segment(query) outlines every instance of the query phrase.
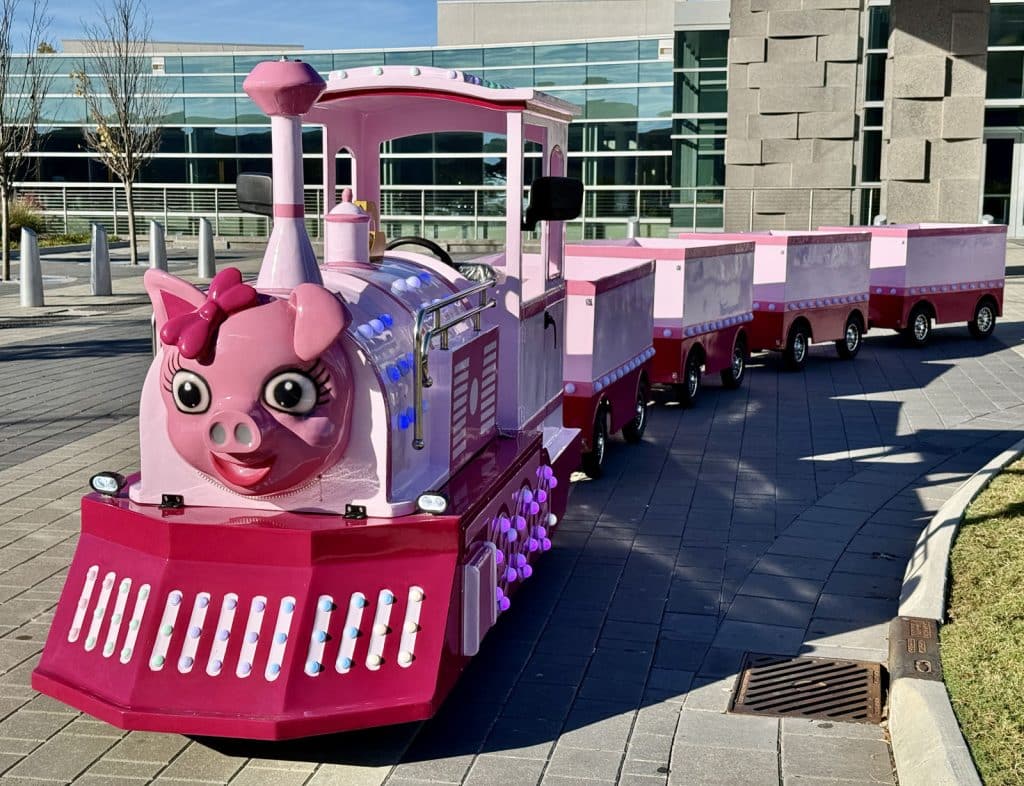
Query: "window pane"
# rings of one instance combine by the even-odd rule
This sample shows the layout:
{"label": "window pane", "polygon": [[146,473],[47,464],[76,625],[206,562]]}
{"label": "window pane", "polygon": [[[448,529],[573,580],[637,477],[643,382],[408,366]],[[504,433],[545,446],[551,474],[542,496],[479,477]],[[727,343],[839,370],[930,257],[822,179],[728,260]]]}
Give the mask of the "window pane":
{"label": "window pane", "polygon": [[633,185],[636,181],[636,158],[632,156],[617,156],[613,157],[588,158],[584,164],[585,182],[589,185]]}
{"label": "window pane", "polygon": [[990,52],[988,56],[987,85],[986,98],[1019,98],[1024,96],[1024,84],[1022,84],[1022,74],[1024,74],[1024,52]]}
{"label": "window pane", "polygon": [[[182,58],[182,72],[199,74],[210,73],[235,73],[235,61],[231,56],[189,56]],[[240,69],[244,72],[247,72],[265,57],[257,59],[249,68]]]}
{"label": "window pane", "polygon": [[40,135],[38,145],[40,151],[47,152],[81,152],[84,148],[84,138],[81,130],[77,128],[55,128]]}
{"label": "window pane", "polygon": [[233,93],[235,90],[235,76],[185,76],[183,79],[183,89],[185,93]]}
{"label": "window pane", "polygon": [[[638,184],[643,185],[667,186],[671,185],[671,158],[667,156],[649,156],[638,159],[637,165]],[[631,185],[628,181],[621,185]]]}
{"label": "window pane", "polygon": [[584,149],[588,151],[619,151],[632,150],[636,148],[637,125],[635,122],[623,123],[591,123],[584,126]]}
{"label": "window pane", "polygon": [[611,89],[586,91],[586,118],[629,118],[637,116],[637,90],[633,88],[617,88]]}
{"label": "window pane", "polygon": [[866,55],[866,76],[865,99],[869,101],[882,101],[885,97],[884,90],[885,86],[886,54],[878,53]]}
{"label": "window pane", "polygon": [[449,50],[437,50],[432,53],[433,66],[439,67],[464,69],[469,68],[480,68],[483,64],[483,54],[481,49],[453,49]]}
{"label": "window pane", "polygon": [[576,105],[582,108],[586,102],[586,93],[582,90],[548,90],[551,95]]}
{"label": "window pane", "polygon": [[268,118],[251,99],[247,97],[243,98],[240,97],[235,99],[235,104],[238,124],[262,124],[268,122]]}
{"label": "window pane", "polygon": [[146,183],[186,183],[187,179],[186,159],[180,158],[156,158],[149,161],[140,172],[139,181]]}
{"label": "window pane", "polygon": [[[280,59],[281,55],[267,54],[259,54],[257,55],[238,55],[233,57],[233,67],[222,69],[229,73],[247,74],[255,68],[260,62],[271,61]],[[290,56],[299,57],[299,53],[294,53]],[[207,73],[216,69],[204,69]],[[220,60],[220,58],[209,58],[212,60]]]}
{"label": "window pane", "polygon": [[537,87],[561,86],[568,85],[574,86],[584,84],[586,80],[587,68],[582,67],[538,68],[534,69],[534,82]]}
{"label": "window pane", "polygon": [[671,146],[670,134],[672,125],[668,122],[640,122],[638,126],[638,148],[644,150],[669,150]]}
{"label": "window pane", "polygon": [[188,123],[214,124],[235,122],[235,110],[234,101],[229,98],[185,98],[185,118]]}
{"label": "window pane", "polygon": [[80,124],[86,122],[86,109],[84,100],[77,98],[63,98],[47,97],[42,104],[40,115],[40,122],[57,124],[68,123]]}
{"label": "window pane", "polygon": [[638,75],[638,69],[635,63],[626,64],[606,65],[588,66],[586,70],[586,84],[597,84],[636,83]]}
{"label": "window pane", "polygon": [[530,87],[534,85],[533,74],[533,69],[529,68],[522,68],[518,69],[488,69],[483,74],[485,79],[510,87]]}
{"label": "window pane", "polygon": [[992,4],[989,31],[989,46],[1012,46],[1024,44],[1024,5],[1018,4]]}
{"label": "window pane", "polygon": [[864,112],[864,123],[865,127],[881,127],[883,122],[883,110],[880,108],[867,108]]}
{"label": "window pane", "polygon": [[[887,49],[890,26],[890,7],[875,6],[870,8],[868,43],[868,49]],[[995,20],[995,12],[993,8],[993,25]]]}
{"label": "window pane", "polygon": [[385,63],[388,65],[416,65],[423,66],[432,64],[431,52],[417,51],[385,52]]}
{"label": "window pane", "polygon": [[638,55],[638,41],[634,40],[626,41],[595,42],[587,44],[587,59],[592,62],[597,61],[636,60]]}
{"label": "window pane", "polygon": [[340,69],[353,68],[367,66],[380,65],[384,63],[384,52],[356,52],[354,53],[335,53],[333,57],[334,65],[334,69]]}
{"label": "window pane", "polygon": [[707,67],[723,67],[727,66],[728,30],[704,30],[700,31],[680,31],[676,33],[675,50],[675,66],[682,68]]}
{"label": "window pane", "polygon": [[638,117],[669,117],[672,112],[672,94],[673,90],[671,86],[662,87],[638,88]]}
{"label": "window pane", "polygon": [[671,83],[673,79],[672,64],[668,61],[662,61],[664,62],[644,63],[639,64],[639,82],[666,82]]}
{"label": "window pane", "polygon": [[876,182],[880,180],[880,171],[882,144],[882,131],[865,131],[863,135],[863,163],[861,177],[861,182]]}
{"label": "window pane", "polygon": [[675,103],[677,111],[684,113],[725,113],[727,108],[726,75],[724,71],[714,71],[710,72],[694,72],[678,74]]}
{"label": "window pane", "polygon": [[536,64],[583,63],[587,61],[587,52],[585,44],[560,44],[556,45],[534,46],[534,56]]}
{"label": "window pane", "polygon": [[657,59],[659,55],[659,39],[646,39],[639,41],[639,58],[643,60]]}
{"label": "window pane", "polygon": [[186,141],[186,152],[205,153],[235,153],[237,136],[233,128],[193,128],[191,134],[184,134]]}
{"label": "window pane", "polygon": [[302,54],[297,57],[307,63],[323,76],[326,76],[333,68],[333,54]]}
{"label": "window pane", "polygon": [[532,52],[530,47],[527,46],[516,47],[485,48],[483,51],[484,66],[532,65]]}

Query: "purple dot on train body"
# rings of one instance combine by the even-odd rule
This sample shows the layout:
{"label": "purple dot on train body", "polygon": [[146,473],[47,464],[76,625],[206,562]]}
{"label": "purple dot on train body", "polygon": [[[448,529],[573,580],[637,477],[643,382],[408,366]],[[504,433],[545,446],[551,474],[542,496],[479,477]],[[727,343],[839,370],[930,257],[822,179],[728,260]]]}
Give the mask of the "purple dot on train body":
{"label": "purple dot on train body", "polygon": [[266,602],[262,600],[258,600],[254,603],[254,607],[257,612],[263,612],[266,607]]}
{"label": "purple dot on train body", "polygon": [[255,643],[258,641],[259,635],[256,631],[250,631],[246,636],[246,641],[249,643]]}
{"label": "purple dot on train body", "polygon": [[171,593],[169,597],[169,601],[172,606],[176,606],[180,604],[182,599],[182,594],[176,591]]}
{"label": "purple dot on train body", "polygon": [[549,488],[553,489],[553,488],[557,487],[558,483],[558,482],[557,478],[553,477],[553,476],[549,478],[549,483],[548,481]]}
{"label": "purple dot on train body", "polygon": [[530,489],[524,488],[521,492],[521,498],[524,503],[529,503],[533,500],[533,495]]}
{"label": "purple dot on train body", "polygon": [[503,564],[505,557],[504,553],[501,549],[496,549],[495,554],[495,563],[499,565]]}
{"label": "purple dot on train body", "polygon": [[499,527],[501,532],[504,533],[508,532],[511,527],[511,520],[507,517],[503,516],[499,518]]}
{"label": "purple dot on train body", "polygon": [[201,629],[197,626],[192,626],[189,630],[189,636],[192,638],[199,638],[201,634]]}
{"label": "purple dot on train body", "polygon": [[516,516],[514,520],[515,526],[517,531],[521,531],[525,529],[526,525],[526,519],[521,516]]}
{"label": "purple dot on train body", "polygon": [[504,612],[510,608],[511,603],[509,598],[503,597],[499,602],[499,609]]}
{"label": "purple dot on train body", "polygon": [[189,656],[182,656],[180,659],[179,664],[182,669],[189,669],[193,664],[193,658]]}
{"label": "purple dot on train body", "polygon": [[228,598],[225,602],[225,608],[229,610],[234,610],[237,606],[237,599],[233,598]]}
{"label": "purple dot on train body", "polygon": [[209,598],[206,596],[199,596],[197,603],[200,608],[206,608],[209,604]]}
{"label": "purple dot on train body", "polygon": [[511,529],[506,533],[506,537],[509,542],[514,542],[517,540],[518,536],[517,532],[513,529]]}
{"label": "purple dot on train body", "polygon": [[220,671],[223,665],[221,660],[215,659],[210,663],[211,670],[215,673]]}
{"label": "purple dot on train body", "polygon": [[240,674],[246,675],[251,672],[252,667],[251,663],[247,662],[241,662],[238,669]]}
{"label": "purple dot on train body", "polygon": [[504,591],[498,586],[495,590],[495,594],[496,600],[500,601],[501,599],[505,597]]}
{"label": "purple dot on train body", "polygon": [[226,641],[229,637],[229,629],[221,629],[217,635],[218,640],[222,641]]}
{"label": "purple dot on train body", "polygon": [[542,550],[546,551],[550,550],[551,546],[551,542],[549,538],[544,538],[541,543]]}
{"label": "purple dot on train body", "polygon": [[518,578],[518,574],[515,569],[510,567],[507,570],[505,574],[505,579],[510,582],[514,582]]}
{"label": "purple dot on train body", "polygon": [[529,578],[532,574],[533,570],[530,565],[525,565],[522,570],[523,578]]}
{"label": "purple dot on train body", "polygon": [[542,539],[547,536],[547,530],[542,526],[538,526],[534,528],[534,534],[538,539]]}
{"label": "purple dot on train body", "polygon": [[540,542],[535,538],[530,538],[527,543],[528,549],[531,553],[537,551],[540,546]]}
{"label": "purple dot on train body", "polygon": [[537,502],[541,503],[545,503],[547,500],[547,493],[543,489],[539,489],[536,494],[536,498]]}
{"label": "purple dot on train body", "polygon": [[540,505],[536,502],[531,502],[529,505],[529,513],[532,515],[538,515],[540,511]]}

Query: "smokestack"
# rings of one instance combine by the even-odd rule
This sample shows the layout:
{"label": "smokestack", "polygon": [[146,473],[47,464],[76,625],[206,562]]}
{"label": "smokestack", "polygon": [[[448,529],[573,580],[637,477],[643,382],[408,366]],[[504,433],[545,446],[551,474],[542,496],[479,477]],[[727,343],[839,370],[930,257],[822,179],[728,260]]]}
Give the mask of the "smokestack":
{"label": "smokestack", "polygon": [[274,220],[257,283],[260,289],[289,291],[302,283],[323,283],[304,222],[303,178],[300,116],[308,111],[327,85],[313,68],[300,61],[265,61],[257,65],[245,80],[243,88],[264,113],[271,117]]}

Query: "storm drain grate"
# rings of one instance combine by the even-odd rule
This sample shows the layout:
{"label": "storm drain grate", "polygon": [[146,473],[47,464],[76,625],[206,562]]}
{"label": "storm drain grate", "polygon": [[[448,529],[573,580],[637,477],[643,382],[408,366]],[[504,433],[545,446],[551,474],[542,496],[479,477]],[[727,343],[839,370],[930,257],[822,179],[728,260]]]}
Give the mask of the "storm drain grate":
{"label": "storm drain grate", "polygon": [[880,723],[882,714],[882,677],[880,664],[874,663],[811,657],[793,657],[747,653],[735,692],[729,712],[750,715],[792,717],[866,723]]}

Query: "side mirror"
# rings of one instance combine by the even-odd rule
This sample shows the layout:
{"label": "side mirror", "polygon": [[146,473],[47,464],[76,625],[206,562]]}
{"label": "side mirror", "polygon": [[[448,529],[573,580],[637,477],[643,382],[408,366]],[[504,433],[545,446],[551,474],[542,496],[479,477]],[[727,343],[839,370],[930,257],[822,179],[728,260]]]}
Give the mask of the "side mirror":
{"label": "side mirror", "polygon": [[522,226],[522,231],[534,231],[539,221],[566,221],[578,217],[582,211],[584,189],[582,182],[574,178],[550,176],[545,176],[533,181],[530,192],[530,201],[526,209]]}
{"label": "side mirror", "polygon": [[273,213],[273,189],[271,176],[264,174],[243,173],[238,175],[236,181],[236,193],[239,209],[243,212],[272,217]]}

